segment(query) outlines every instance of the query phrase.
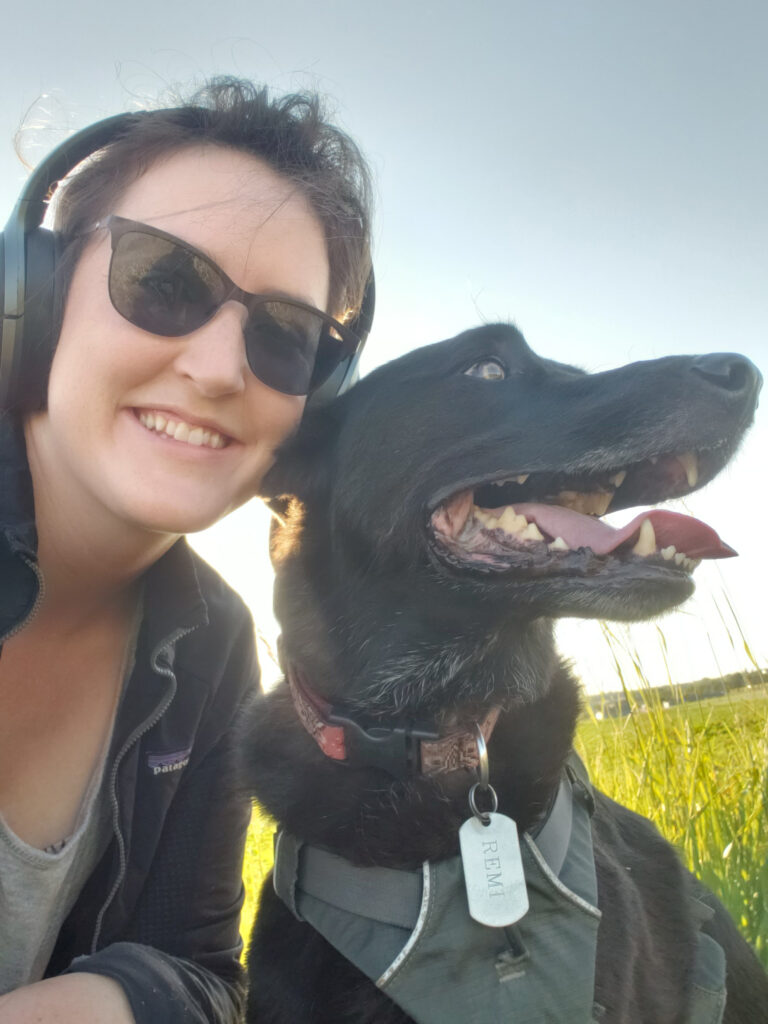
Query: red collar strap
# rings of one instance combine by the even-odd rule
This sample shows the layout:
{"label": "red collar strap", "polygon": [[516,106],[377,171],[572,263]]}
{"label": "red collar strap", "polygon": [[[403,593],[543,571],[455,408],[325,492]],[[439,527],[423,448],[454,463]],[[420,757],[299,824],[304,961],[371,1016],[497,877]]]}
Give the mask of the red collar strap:
{"label": "red collar strap", "polygon": [[[460,731],[441,737],[434,728],[414,722],[393,726],[374,724],[365,727],[312,691],[300,669],[294,665],[289,665],[286,675],[294,705],[301,723],[327,757],[352,766],[380,767],[401,780],[416,774],[435,774],[462,769],[476,770],[479,762],[475,732]],[[497,720],[500,709],[495,706],[478,724],[487,743]]]}

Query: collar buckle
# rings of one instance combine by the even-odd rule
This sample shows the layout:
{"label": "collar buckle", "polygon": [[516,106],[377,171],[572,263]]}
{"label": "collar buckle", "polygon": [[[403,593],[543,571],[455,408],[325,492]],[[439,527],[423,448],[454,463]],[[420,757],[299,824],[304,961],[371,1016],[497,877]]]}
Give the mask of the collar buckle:
{"label": "collar buckle", "polygon": [[346,764],[351,767],[373,767],[380,768],[401,781],[421,772],[421,741],[436,741],[441,734],[424,722],[408,721],[401,725],[386,726],[375,723],[364,724],[344,713],[343,709],[331,708],[327,718],[328,724],[343,727],[346,751]]}

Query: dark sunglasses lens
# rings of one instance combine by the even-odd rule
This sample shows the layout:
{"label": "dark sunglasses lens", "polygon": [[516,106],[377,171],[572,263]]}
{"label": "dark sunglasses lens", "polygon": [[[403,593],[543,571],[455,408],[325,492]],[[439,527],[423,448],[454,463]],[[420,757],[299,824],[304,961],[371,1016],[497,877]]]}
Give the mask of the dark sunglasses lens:
{"label": "dark sunglasses lens", "polygon": [[253,373],[268,386],[287,394],[305,396],[333,371],[345,354],[344,344],[324,319],[311,311],[286,302],[267,301],[256,305],[251,309],[246,328],[246,350],[248,363]]}
{"label": "dark sunglasses lens", "polygon": [[[178,242],[148,232],[128,229],[115,239],[109,273],[109,292],[113,307],[127,320],[147,332],[166,337],[180,337],[195,331],[213,317],[228,296],[231,286],[212,265]],[[287,301],[256,299],[250,303],[245,332],[246,355],[250,369],[263,383],[286,394],[306,395],[319,386],[354,349],[352,337],[342,338],[340,331],[315,311]]]}
{"label": "dark sunglasses lens", "polygon": [[109,291],[113,307],[127,320],[148,332],[167,337],[176,337],[191,333],[213,316],[224,297],[224,285],[213,268],[190,251],[168,239],[137,231],[128,231],[120,236],[115,245],[110,266]]}

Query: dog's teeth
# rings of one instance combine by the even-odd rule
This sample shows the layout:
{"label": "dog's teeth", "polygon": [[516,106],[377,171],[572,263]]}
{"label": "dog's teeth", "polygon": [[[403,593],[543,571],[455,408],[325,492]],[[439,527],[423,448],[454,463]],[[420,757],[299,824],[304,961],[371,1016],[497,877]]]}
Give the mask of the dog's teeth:
{"label": "dog's teeth", "polygon": [[514,528],[517,517],[515,510],[511,507],[507,507],[497,522],[497,525],[509,533],[517,531]]}
{"label": "dog's teeth", "polygon": [[497,524],[508,533],[522,536],[528,527],[528,521],[524,516],[516,514],[515,509],[509,505],[504,511]]}
{"label": "dog's teeth", "polygon": [[669,546],[661,549],[660,553],[665,560],[672,561],[676,553],[676,549],[674,545]]}
{"label": "dog's teeth", "polygon": [[610,505],[613,496],[610,494],[596,493],[591,496],[592,514],[599,516],[605,515]]}
{"label": "dog's teeth", "polygon": [[535,523],[529,523],[521,535],[521,539],[525,540],[542,541],[544,538],[542,534]]}
{"label": "dog's teeth", "polygon": [[681,463],[686,473],[687,480],[689,487],[693,488],[697,485],[699,477],[698,459],[696,454],[692,452],[688,452],[677,456],[678,461]]}
{"label": "dog's teeth", "polygon": [[520,474],[512,477],[494,481],[492,481],[491,485],[497,487],[503,487],[513,483],[524,484],[531,474],[526,473],[524,474]]}
{"label": "dog's teeth", "polygon": [[674,560],[677,565],[682,565],[684,562],[686,557],[684,553],[679,552],[674,555]]}
{"label": "dog's teeth", "polygon": [[601,516],[605,514],[611,502],[613,495],[599,492],[585,493],[573,491],[561,491],[557,497],[557,503],[574,511],[584,514]]}
{"label": "dog's teeth", "polygon": [[615,489],[618,489],[622,484],[626,478],[627,472],[623,470],[616,473],[613,477],[609,478],[609,482],[613,485]]}
{"label": "dog's teeth", "polygon": [[558,536],[555,540],[548,545],[549,550],[570,550],[568,544],[562,539],[564,538]]}
{"label": "dog's teeth", "polygon": [[632,550],[632,552],[642,557],[646,557],[656,552],[656,545],[655,532],[652,524],[649,519],[645,519],[641,526],[638,539]]}

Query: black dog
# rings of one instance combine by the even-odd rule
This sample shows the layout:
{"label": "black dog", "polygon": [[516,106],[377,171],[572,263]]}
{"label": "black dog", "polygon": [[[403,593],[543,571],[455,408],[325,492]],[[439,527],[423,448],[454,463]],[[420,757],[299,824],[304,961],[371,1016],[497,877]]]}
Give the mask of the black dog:
{"label": "black dog", "polygon": [[[245,745],[248,787],[289,836],[282,891],[299,918],[265,885],[249,953],[249,1022],[284,1024],[525,1021],[694,1022],[721,1020],[722,949],[727,963],[726,1022],[768,1022],[768,978],[721,905],[695,881],[651,824],[592,789],[570,754],[579,705],[578,686],[552,646],[552,619],[560,615],[641,620],[688,598],[697,559],[733,554],[702,522],[657,510],[616,531],[598,520],[604,513],[686,494],[711,480],[729,460],[753,417],[761,377],[749,361],[737,355],[664,358],[594,375],[536,356],[513,327],[491,324],[408,354],[369,375],[341,399],[311,415],[283,449],[264,486],[269,496],[291,496],[273,539],[277,613],[283,629],[282,660],[289,680],[257,702],[248,717]],[[489,739],[490,778],[502,813],[518,823],[532,909],[515,924],[490,928],[469,919],[464,895],[444,908],[485,947],[479,954],[457,952],[451,935],[430,962],[436,974],[404,980],[398,949],[424,933],[428,861],[432,888],[458,865],[459,829],[469,817],[468,792],[483,764],[476,722]],[[544,852],[542,822],[557,818],[569,844],[585,820],[599,912],[557,876]],[[455,983],[466,968],[492,980],[467,1012]],[[400,879],[416,890],[414,919],[400,922]],[[493,1011],[518,990],[526,1012]],[[483,787],[475,792],[480,817],[494,795]],[[376,915],[377,887],[397,906]],[[372,919],[384,921],[379,939],[365,938]],[[535,911],[539,881],[552,901]],[[568,806],[570,832],[557,806],[561,791]],[[501,883],[485,861],[488,891]],[[402,990],[408,1013],[389,998]],[[553,913],[566,915],[549,933]]]}

